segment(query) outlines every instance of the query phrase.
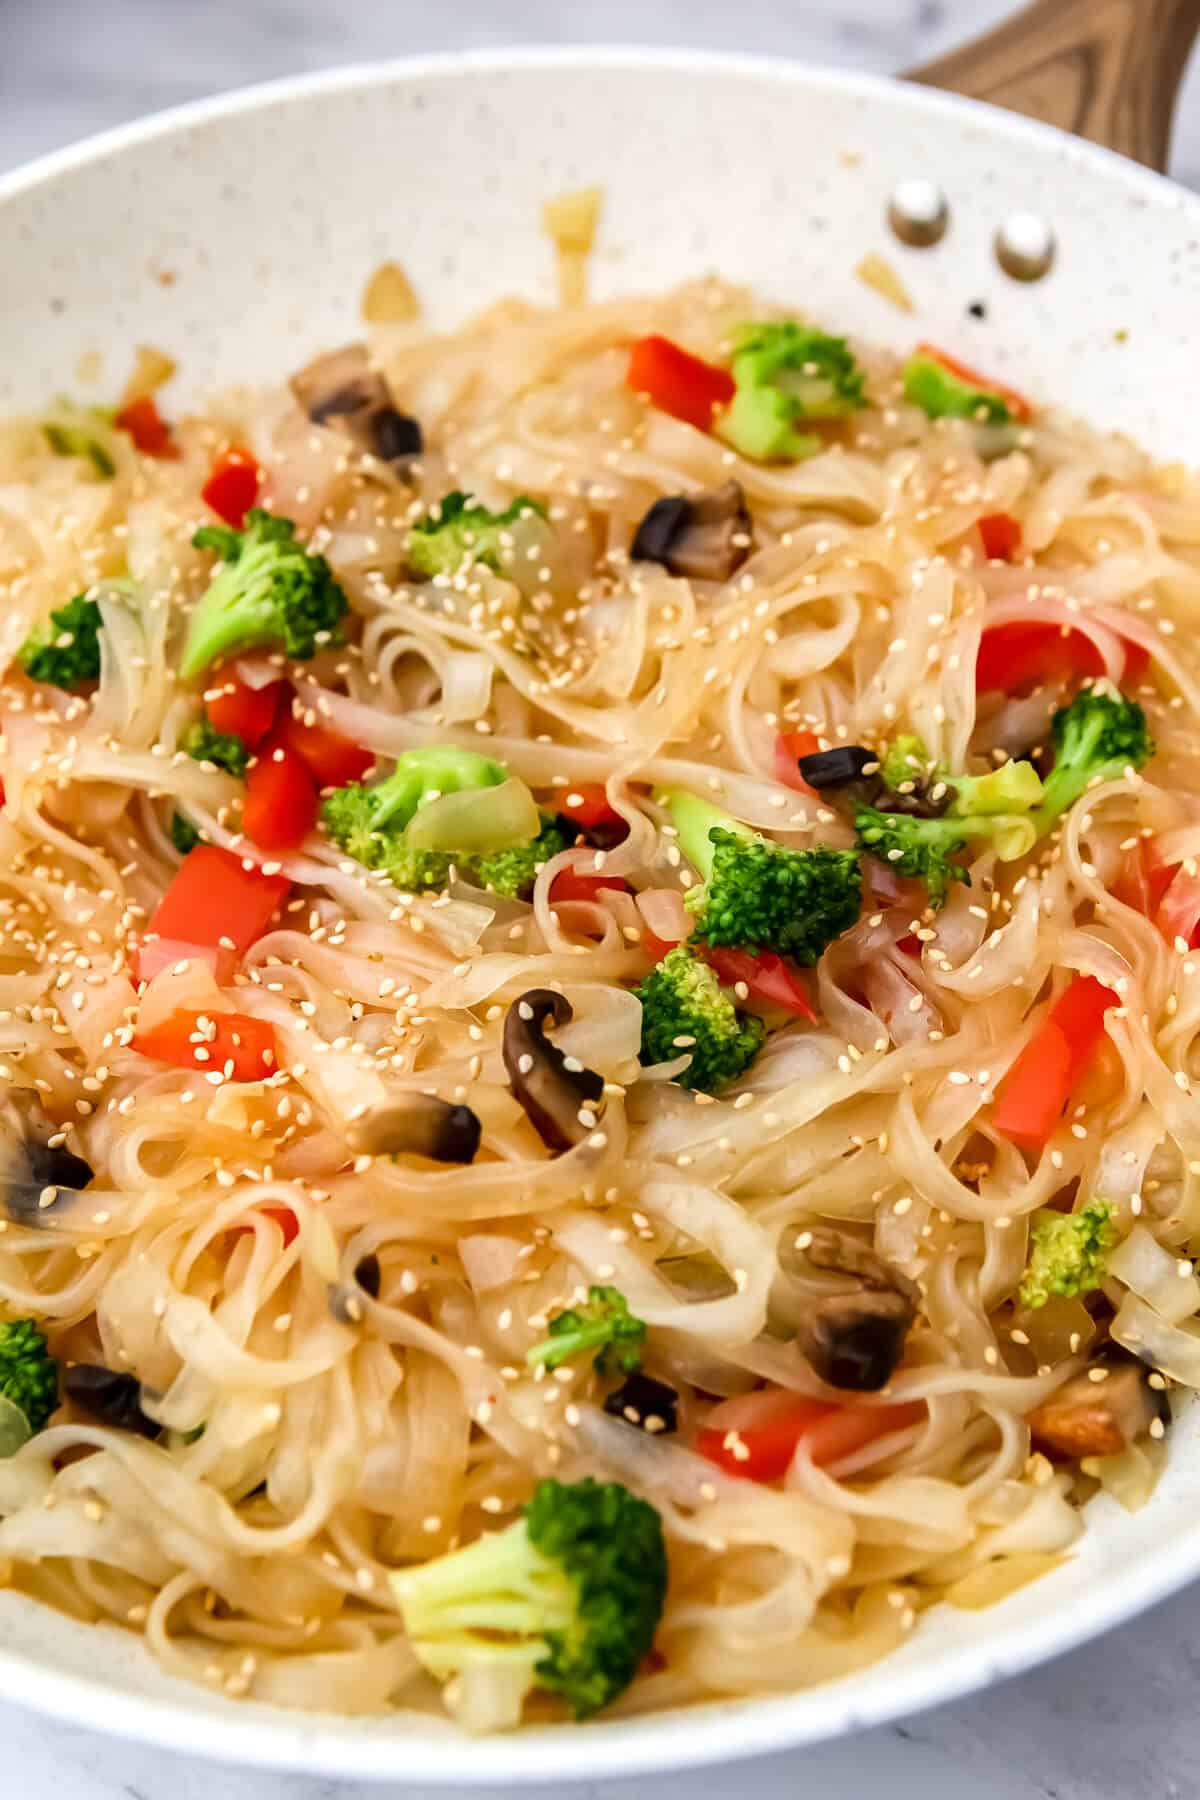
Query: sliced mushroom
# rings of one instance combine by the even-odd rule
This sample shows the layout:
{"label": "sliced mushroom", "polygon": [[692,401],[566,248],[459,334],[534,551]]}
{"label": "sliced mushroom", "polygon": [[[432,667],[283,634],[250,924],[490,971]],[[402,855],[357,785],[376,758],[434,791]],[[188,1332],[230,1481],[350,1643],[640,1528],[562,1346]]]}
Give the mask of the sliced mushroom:
{"label": "sliced mushroom", "polygon": [[353,1120],[347,1131],[347,1144],[357,1155],[384,1156],[409,1153],[444,1163],[471,1164],[478,1150],[481,1137],[481,1123],[470,1107],[414,1091],[396,1097]]}
{"label": "sliced mushroom", "polygon": [[629,1374],[621,1385],[606,1396],[602,1406],[605,1412],[653,1435],[674,1433],[678,1428],[678,1392],[673,1387],[640,1371]]}
{"label": "sliced mushroom", "polygon": [[547,1020],[560,1027],[573,1018],[573,1008],[563,995],[545,988],[527,991],[509,1006],[503,1036],[503,1058],[513,1093],[546,1145],[554,1151],[565,1151],[582,1140],[597,1122],[604,1088],[603,1078],[554,1046],[543,1034]]}
{"label": "sliced mushroom", "polygon": [[142,1386],[132,1374],[112,1370],[102,1365],[79,1363],[68,1365],[63,1372],[62,1382],[65,1396],[104,1424],[152,1439],[160,1437],[163,1427],[146,1416],[142,1408]]}
{"label": "sliced mushroom", "polygon": [[859,745],[840,745],[825,751],[815,751],[798,759],[798,769],[800,776],[808,786],[818,790],[839,788],[862,779],[865,770],[878,762],[877,753]]}
{"label": "sliced mushroom", "polygon": [[381,1268],[378,1255],[370,1253],[360,1259],[355,1268],[352,1283],[341,1282],[329,1284],[329,1311],[339,1323],[354,1325],[362,1322],[364,1315],[361,1295],[365,1292],[371,1299],[378,1299],[381,1287]]}
{"label": "sliced mushroom", "polygon": [[1044,1450],[1064,1458],[1100,1457],[1118,1454],[1147,1432],[1156,1419],[1165,1427],[1170,1423],[1170,1409],[1164,1389],[1150,1386],[1151,1371],[1135,1360],[1120,1358],[1110,1351],[1101,1356],[1085,1371],[1067,1382],[1027,1417],[1034,1443]]}
{"label": "sliced mushroom", "polygon": [[851,1284],[832,1292],[815,1295],[803,1306],[796,1321],[796,1343],[819,1377],[831,1386],[860,1392],[877,1391],[887,1384],[903,1356],[907,1334],[917,1314],[918,1290],[908,1278],[870,1249],[847,1234],[832,1229],[815,1228],[807,1233],[803,1251],[812,1269],[848,1277]]}
{"label": "sliced mushroom", "polygon": [[0,1122],[0,1182],[5,1210],[14,1223],[37,1226],[48,1223],[56,1212],[61,1213],[96,1176],[89,1162],[63,1145],[50,1143],[50,1137],[58,1135],[38,1102],[30,1096],[27,1105],[10,1104]]}
{"label": "sliced mushroom", "polygon": [[320,355],[291,378],[290,386],[298,402],[314,423],[339,430],[359,449],[387,462],[404,463],[421,454],[424,440],[418,420],[397,410],[383,374],[371,365],[365,345],[354,344]]}
{"label": "sliced mushroom", "polygon": [[661,563],[672,574],[691,579],[727,581],[748,557],[753,525],[740,484],[732,479],[720,487],[691,497],[670,495],[655,502],[645,514],[634,537],[630,555],[634,559]]}

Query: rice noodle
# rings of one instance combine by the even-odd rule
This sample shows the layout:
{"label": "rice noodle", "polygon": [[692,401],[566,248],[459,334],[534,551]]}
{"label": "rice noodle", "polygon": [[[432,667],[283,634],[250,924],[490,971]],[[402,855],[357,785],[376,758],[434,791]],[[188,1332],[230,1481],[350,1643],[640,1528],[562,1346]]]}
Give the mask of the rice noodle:
{"label": "rice noodle", "polygon": [[[713,281],[647,299],[580,304],[599,196],[588,190],[549,209],[570,305],[550,312],[511,301],[444,335],[397,306],[371,329],[371,360],[425,436],[422,456],[398,469],[303,415],[285,385],[227,395],[173,427],[179,459],[148,459],[101,419],[115,474],[50,451],[38,419],[0,428],[0,920],[0,1134],[64,1137],[96,1176],[46,1198],[18,1182],[0,1233],[0,1312],[39,1320],[62,1363],[101,1363],[138,1382],[145,1435],[102,1422],[72,1400],[0,1467],[0,1554],[15,1584],[77,1617],[136,1629],[169,1672],[280,1706],[359,1713],[435,1702],[386,1578],[514,1519],[540,1477],[619,1479],[661,1511],[672,1573],[654,1659],[617,1706],[624,1712],[826,1681],[902,1643],[918,1596],[978,1608],[1053,1570],[1079,1534],[1083,1491],[1143,1504],[1164,1455],[1153,1437],[1047,1478],[1028,1419],[1111,1338],[1177,1383],[1199,1388],[1200,978],[1191,949],[1200,856],[1200,485],[1154,469],[1133,446],[1047,412],[1019,435],[926,416],[903,398],[896,359],[857,345],[871,404],[828,428],[811,458],[757,463],[632,393],[624,380],[632,340],[657,333],[718,364],[751,298]],[[799,778],[782,732],[833,748],[913,733],[955,774],[1044,747],[1067,677],[976,697],[974,671],[983,632],[1020,624],[1058,631],[1118,683],[1135,644],[1151,659],[1138,687],[1159,751],[1145,770],[1098,785],[1043,839],[969,851],[970,877],[934,912],[919,884],[866,856],[863,914],[803,977],[818,1020],[734,986],[769,1027],[767,1044],[738,1080],[711,1096],[688,1091],[689,1045],[644,1067],[639,982],[695,925],[659,786],[688,788],[791,849],[850,847],[854,824]],[[247,444],[263,464],[265,501],[327,558],[351,605],[347,639],[297,666],[267,644],[232,665],[251,691],[290,681],[304,718],[388,763],[417,745],[458,744],[501,762],[504,784],[432,798],[411,839],[449,857],[525,843],[553,819],[565,835],[522,899],[484,891],[464,863],[444,894],[404,894],[315,831],[287,852],[261,850],[241,831],[242,782],[182,752],[206,687],[177,677],[184,613],[206,585],[212,558],[190,542],[214,442]],[[281,912],[229,973],[223,946],[139,940],[178,866],[176,809],[214,844],[291,884]],[[804,1256],[819,1231],[917,1296],[903,1360],[878,1392],[838,1390],[820,1372],[804,1325],[848,1284]],[[1104,1042],[1044,1150],[1024,1150],[995,1124],[997,1090],[1074,974],[1113,989]],[[591,1287],[616,1287],[645,1329],[646,1374],[676,1391],[678,1431],[641,1429],[603,1406],[618,1378],[583,1356],[547,1377],[527,1353]],[[684,578],[630,551],[640,520],[665,495],[694,500],[736,478],[753,525],[729,578]],[[1108,1201],[1121,1236],[1102,1293],[1019,1308],[1031,1213]],[[550,1035],[566,1071],[601,1087],[554,1149],[512,1070],[504,1018],[531,988],[561,996],[572,1013]],[[409,528],[456,486],[500,507],[529,496],[504,554],[425,582],[411,578]],[[833,1415],[856,1430],[823,1459],[801,1427],[771,1480],[746,1479],[702,1437],[714,1394],[752,1418]],[[71,694],[27,680],[13,660],[29,630],[83,591],[100,607],[100,681]],[[185,1012],[198,1042],[241,1017],[273,1033],[277,1067],[248,1082],[142,1053]],[[462,1114],[479,1124],[471,1161],[361,1148],[366,1123]],[[455,1709],[475,1729],[515,1723],[524,1683],[495,1669],[464,1681]],[[1007,511],[1022,527],[1016,562],[981,557],[977,521]],[[1130,897],[1133,855],[1178,872],[1152,917]]]}

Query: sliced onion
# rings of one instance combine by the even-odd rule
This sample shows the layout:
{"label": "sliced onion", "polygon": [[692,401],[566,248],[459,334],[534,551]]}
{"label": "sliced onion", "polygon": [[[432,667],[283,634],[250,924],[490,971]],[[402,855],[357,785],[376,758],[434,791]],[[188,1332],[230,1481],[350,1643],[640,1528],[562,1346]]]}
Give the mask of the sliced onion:
{"label": "sliced onion", "polygon": [[1103,1490],[1128,1512],[1135,1513],[1145,1506],[1154,1493],[1166,1461],[1166,1445],[1162,1440],[1144,1439],[1131,1444],[1121,1453],[1108,1457],[1083,1459],[1080,1466],[1083,1472],[1097,1480]]}
{"label": "sliced onion", "polygon": [[1189,1258],[1180,1259],[1159,1243],[1145,1225],[1138,1223],[1109,1258],[1109,1272],[1150,1305],[1162,1319],[1174,1325],[1194,1314],[1200,1307],[1200,1287]]}
{"label": "sliced onion", "polygon": [[1027,1552],[987,1563],[971,1571],[944,1591],[943,1598],[947,1603],[960,1609],[981,1610],[996,1604],[1018,1590],[1061,1566],[1067,1559],[1060,1554],[1041,1552]]}
{"label": "sliced onion", "polygon": [[523,1254],[528,1247],[524,1240],[490,1233],[478,1233],[459,1238],[457,1249],[467,1279],[475,1293],[483,1294],[505,1286],[516,1279]]}
{"label": "sliced onion", "polygon": [[1172,1379],[1192,1388],[1200,1388],[1200,1330],[1170,1323],[1142,1299],[1131,1292],[1126,1295],[1111,1327],[1111,1337],[1140,1360]]}
{"label": "sliced onion", "polygon": [[674,945],[689,937],[694,922],[684,906],[682,894],[678,889],[651,888],[642,891],[636,897],[637,907],[650,933],[661,941]]}
{"label": "sliced onion", "polygon": [[445,657],[442,669],[440,696],[437,703],[437,713],[449,724],[473,721],[485,716],[490,706],[492,682],[495,666],[492,660],[480,651],[451,651]]}
{"label": "sliced onion", "polygon": [[256,691],[268,686],[281,679],[282,671],[276,659],[263,655],[261,656],[244,656],[237,659],[234,666],[237,677],[245,686]]}
{"label": "sliced onion", "polygon": [[513,776],[497,786],[446,793],[420,809],[406,830],[406,840],[415,847],[446,853],[483,853],[519,846],[536,837],[541,827],[539,811],[526,784]]}

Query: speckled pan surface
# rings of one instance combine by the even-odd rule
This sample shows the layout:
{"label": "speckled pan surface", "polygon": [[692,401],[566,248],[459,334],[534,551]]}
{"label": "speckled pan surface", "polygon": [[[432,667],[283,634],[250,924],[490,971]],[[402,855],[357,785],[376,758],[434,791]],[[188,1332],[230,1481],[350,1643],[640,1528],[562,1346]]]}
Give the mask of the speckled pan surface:
{"label": "speckled pan surface", "polygon": [[[550,297],[553,264],[538,227],[542,199],[574,184],[601,182],[607,198],[593,281],[598,294],[652,288],[715,268],[851,330],[902,346],[919,332],[1095,421],[1128,430],[1161,455],[1200,461],[1200,417],[1189,382],[1200,316],[1200,202],[1154,176],[1023,120],[899,85],[768,62],[680,53],[580,51],[502,54],[405,63],[290,82],[186,109],[57,155],[0,183],[0,411],[34,403],[74,382],[79,356],[100,349],[110,386],[123,378],[134,343],[151,342],[177,357],[185,391],[284,373],[309,351],[355,335],[363,283],[381,259],[400,259],[431,312],[450,321],[504,291]],[[985,1613],[929,1613],[904,1651],[875,1668],[817,1691],[654,1718],[545,1729],[479,1745],[427,1717],[346,1721],[233,1704],[163,1677],[132,1637],[76,1624],[0,1592],[0,1675],[6,1692],[68,1720],[230,1760],[377,1779],[516,1784],[685,1767],[815,1741],[953,1697],[1046,1659],[1123,1620],[1200,1574],[1200,1419],[1187,1414],[1174,1430],[1170,1468],[1151,1504],[1134,1518],[1097,1501],[1078,1555],[1056,1574]],[[888,195],[902,177],[932,178],[949,197],[951,229],[934,250],[902,249],[882,223]],[[1009,213],[1030,207],[1044,215],[1059,240],[1053,275],[1024,287],[998,270],[991,238]],[[851,273],[868,250],[882,250],[902,275],[918,310],[906,318]]]}

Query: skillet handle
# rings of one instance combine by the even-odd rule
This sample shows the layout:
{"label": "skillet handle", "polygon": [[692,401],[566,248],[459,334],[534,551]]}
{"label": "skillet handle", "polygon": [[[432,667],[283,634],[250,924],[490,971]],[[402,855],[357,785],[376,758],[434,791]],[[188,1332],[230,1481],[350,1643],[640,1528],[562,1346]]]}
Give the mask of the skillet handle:
{"label": "skillet handle", "polygon": [[1011,19],[957,50],[907,73],[911,80],[987,101],[1054,125],[1165,172],[1174,105],[1189,53],[1200,25],[1200,0],[1033,0]]}

